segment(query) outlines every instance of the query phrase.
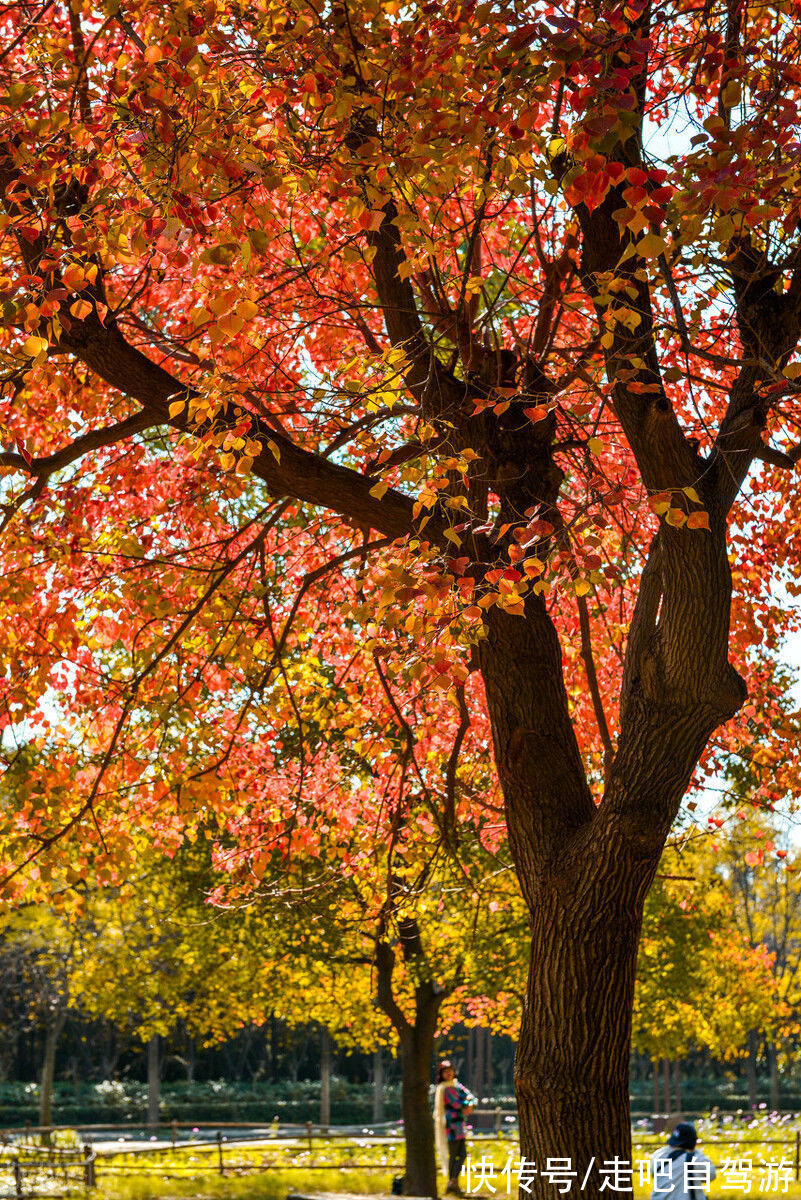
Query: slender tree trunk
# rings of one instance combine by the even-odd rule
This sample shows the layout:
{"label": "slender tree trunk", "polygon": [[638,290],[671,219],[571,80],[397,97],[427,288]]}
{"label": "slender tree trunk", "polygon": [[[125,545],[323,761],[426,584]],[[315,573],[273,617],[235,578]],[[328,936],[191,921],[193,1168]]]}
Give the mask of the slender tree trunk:
{"label": "slender tree trunk", "polygon": [[147,1073],[148,1107],[147,1123],[151,1126],[158,1126],[160,1113],[160,1069],[159,1038],[158,1034],[153,1034],[147,1045]]}
{"label": "slender tree trunk", "polygon": [[383,1123],[385,1119],[384,1100],[384,1073],[383,1052],[380,1046],[374,1050],[373,1057],[373,1112],[372,1119],[374,1124]]}
{"label": "slender tree trunk", "polygon": [[748,1092],[749,1098],[749,1105],[752,1109],[756,1107],[758,1102],[757,1097],[757,1063],[758,1035],[754,1030],[748,1032],[747,1048],[748,1046],[747,1069]]}
{"label": "slender tree trunk", "polygon": [[490,1030],[485,1030],[485,1096],[492,1098],[494,1094],[493,1059],[493,1043],[492,1034]]}
{"label": "slender tree trunk", "polygon": [[479,1102],[483,1099],[484,1069],[484,1030],[480,1028],[475,1028],[474,1033],[475,1037],[474,1044],[475,1049],[474,1054],[474,1070],[473,1077],[474,1085],[472,1089]]}
{"label": "slender tree trunk", "polygon": [[659,1114],[661,1108],[659,1090],[659,1060],[653,1059],[651,1064],[652,1068],[653,1102],[653,1111],[654,1115]]}
{"label": "slender tree trunk", "polygon": [[775,1044],[770,1043],[767,1047],[767,1056],[769,1069],[770,1085],[770,1106],[772,1111],[775,1112],[779,1110],[779,1085],[778,1062],[777,1050]]}
{"label": "slender tree trunk", "polygon": [[683,1108],[681,1090],[680,1069],[679,1060],[673,1061],[673,1086],[675,1102],[675,1111],[680,1117]]}
{"label": "slender tree trunk", "polygon": [[670,1063],[668,1059],[663,1059],[662,1064],[662,1071],[663,1093],[665,1111],[667,1115],[671,1115],[672,1111],[670,1068]]}
{"label": "slender tree trunk", "polygon": [[277,1045],[278,1031],[277,1022],[275,1016],[271,1013],[270,1020],[270,1080],[275,1081],[277,1074]]}
{"label": "slender tree trunk", "polygon": [[475,1039],[476,1031],[474,1027],[470,1027],[467,1032],[466,1049],[465,1077],[471,1089],[475,1091]]}
{"label": "slender tree trunk", "polygon": [[320,1124],[324,1131],[328,1131],[331,1121],[331,1113],[330,1092],[332,1048],[331,1038],[327,1029],[323,1029],[321,1033],[321,1052],[320,1075],[321,1080],[320,1101]]}
{"label": "slender tree trunk", "polygon": [[[66,1015],[59,1013],[53,1017],[47,1026],[46,1031],[43,1063],[41,1079],[39,1113],[39,1124],[44,1127],[52,1125],[52,1098],[55,1070],[55,1064],[57,1044],[65,1023]],[[44,1132],[41,1136],[43,1145],[51,1145],[51,1135]]]}

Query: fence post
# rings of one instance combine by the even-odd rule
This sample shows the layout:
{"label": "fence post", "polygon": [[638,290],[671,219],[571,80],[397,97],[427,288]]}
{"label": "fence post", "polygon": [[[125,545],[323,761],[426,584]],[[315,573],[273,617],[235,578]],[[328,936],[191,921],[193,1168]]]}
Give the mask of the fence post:
{"label": "fence post", "polygon": [[13,1168],[16,1196],[21,1197],[22,1195],[22,1176],[19,1159],[16,1156],[13,1160]]}
{"label": "fence post", "polygon": [[496,1134],[500,1134],[502,1126],[502,1111],[500,1106],[497,1106],[495,1110],[495,1130]]}
{"label": "fence post", "polygon": [[83,1148],[84,1166],[84,1183],[86,1187],[96,1187],[96,1182],[95,1163],[93,1150],[91,1144],[84,1144]]}
{"label": "fence post", "polygon": [[171,1123],[171,1139],[172,1147],[174,1148],[176,1144],[177,1140],[178,1124],[177,1119],[174,1118]]}
{"label": "fence post", "polygon": [[311,1155],[312,1149],[312,1122],[306,1122],[306,1129],[309,1146],[309,1151]]}
{"label": "fence post", "polygon": [[223,1139],[222,1131],[218,1131],[216,1136],[218,1147],[218,1156],[219,1172],[221,1176],[224,1176],[223,1153],[222,1145]]}
{"label": "fence post", "polygon": [[795,1155],[794,1170],[796,1183],[801,1177],[801,1131],[796,1130],[795,1137]]}

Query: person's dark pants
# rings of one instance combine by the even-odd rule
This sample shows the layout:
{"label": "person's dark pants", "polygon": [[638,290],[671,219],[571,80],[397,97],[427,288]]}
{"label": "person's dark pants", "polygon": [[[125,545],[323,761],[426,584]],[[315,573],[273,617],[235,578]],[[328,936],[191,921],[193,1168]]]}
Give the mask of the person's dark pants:
{"label": "person's dark pants", "polygon": [[449,1180],[458,1180],[462,1168],[466,1158],[466,1143],[464,1138],[448,1141],[449,1151],[448,1176]]}

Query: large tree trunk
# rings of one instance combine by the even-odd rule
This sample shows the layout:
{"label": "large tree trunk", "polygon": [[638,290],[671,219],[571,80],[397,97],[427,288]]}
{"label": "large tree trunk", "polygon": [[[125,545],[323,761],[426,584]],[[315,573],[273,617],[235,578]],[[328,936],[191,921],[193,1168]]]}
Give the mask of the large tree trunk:
{"label": "large tree trunk", "polygon": [[[607,877],[580,883],[568,890],[558,886],[540,888],[540,903],[533,911],[532,960],[515,1070],[519,1110],[521,1155],[538,1163],[550,1157],[570,1158],[578,1175],[577,1188],[590,1172],[582,1195],[597,1194],[600,1180],[593,1164],[619,1157],[631,1159],[629,1100],[630,1031],[637,946],[647,878],[642,874],[633,880],[611,863]],[[538,1194],[549,1195],[549,1187],[544,1180]]]}
{"label": "large tree trunk", "polygon": [[[573,726],[562,673],[562,649],[542,596],[527,596],[523,618],[490,607],[487,634],[478,647],[512,854],[532,924],[532,957],[516,1065],[521,1155],[539,1164],[549,1157],[572,1158],[583,1200],[605,1199],[597,1164],[616,1157],[631,1160],[629,1089],[630,1035],[636,962],[644,902],[681,801],[711,732],[743,703],[744,686],[727,661],[731,579],[722,526],[713,526],[710,537],[691,541],[664,525],[652,543],[629,632],[622,682],[617,747],[607,755],[605,787],[599,805],[592,795]],[[552,1200],[550,1183],[537,1174],[530,1194]],[[515,506],[524,511],[535,500],[520,494]]]}

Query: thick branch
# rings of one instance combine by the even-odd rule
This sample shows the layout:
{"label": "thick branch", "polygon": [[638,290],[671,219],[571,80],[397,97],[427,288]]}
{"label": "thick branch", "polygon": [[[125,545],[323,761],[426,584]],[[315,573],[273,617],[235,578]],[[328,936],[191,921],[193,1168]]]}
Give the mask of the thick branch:
{"label": "thick branch", "polygon": [[[592,821],[595,811],[570,715],[563,674],[561,645],[542,597],[533,594],[526,598],[525,617],[513,616],[497,608],[488,609],[488,636],[479,643],[478,656],[485,682],[497,765],[505,801],[511,848],[522,879],[536,887],[543,874],[558,866],[568,840]],[[536,903],[536,895],[526,898]]]}
{"label": "thick branch", "polygon": [[[251,435],[262,443],[262,450],[253,463],[253,474],[264,481],[274,496],[285,496],[330,509],[364,528],[373,528],[392,538],[407,537],[414,529],[411,499],[390,488],[380,500],[369,494],[374,482],[358,473],[298,447],[260,418],[251,415]],[[138,402],[151,422],[158,421],[194,435],[208,431],[190,424],[185,411],[174,417],[169,416],[169,405],[178,399],[189,400],[197,394],[128,343],[114,325],[104,327],[97,321],[75,324],[63,344],[107,382]],[[216,419],[219,427],[235,426],[243,415],[222,413]]]}
{"label": "thick branch", "polygon": [[92,431],[79,437],[61,449],[47,456],[35,457],[28,460],[21,454],[12,452],[0,453],[0,466],[12,467],[32,475],[46,477],[78,460],[88,452],[126,439],[138,433],[161,424],[160,419],[148,413],[140,412],[111,426]]}
{"label": "thick branch", "polygon": [[393,1026],[400,1035],[411,1033],[412,1027],[395,999],[393,988],[393,977],[395,961],[395,955],[393,949],[380,938],[376,943],[375,961],[377,974],[376,979],[376,1001],[378,1005],[391,1021]]}
{"label": "thick branch", "polygon": [[693,445],[686,437],[664,389],[654,338],[654,320],[649,283],[642,279],[641,261],[636,254],[620,265],[624,251],[630,248],[632,240],[630,233],[622,234],[613,213],[625,205],[620,187],[612,188],[603,203],[591,213],[581,204],[577,211],[583,234],[581,277],[594,304],[601,325],[613,320],[616,307],[603,282],[613,274],[628,282],[625,307],[637,319],[633,329],[625,321],[625,314],[611,326],[611,344],[605,348],[606,371],[612,388],[614,408],[636,460],[645,486],[652,491],[669,490],[694,484],[700,472],[700,464]]}
{"label": "thick branch", "polygon": [[[737,324],[746,357],[731,390],[727,411],[720,427],[713,454],[716,484],[716,504],[722,515],[728,513],[754,459],[759,458],[777,465],[794,465],[778,461],[779,452],[764,446],[763,437],[770,407],[770,395],[764,389],[783,368],[796,348],[801,334],[801,276],[796,265],[788,290],[776,291],[782,272],[769,262],[764,252],[746,235],[733,240],[730,249],[729,267],[736,305]],[[797,262],[801,253],[800,243],[790,256],[791,262]]]}

